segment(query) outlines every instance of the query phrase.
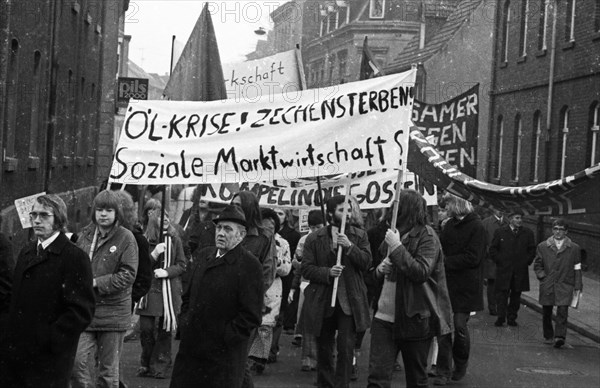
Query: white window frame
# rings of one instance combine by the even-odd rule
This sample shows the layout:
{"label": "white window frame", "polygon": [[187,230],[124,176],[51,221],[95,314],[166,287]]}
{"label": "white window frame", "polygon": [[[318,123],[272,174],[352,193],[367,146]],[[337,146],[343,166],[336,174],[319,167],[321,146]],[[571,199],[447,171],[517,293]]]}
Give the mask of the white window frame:
{"label": "white window frame", "polygon": [[[370,0],[369,11],[369,18],[372,19],[382,19],[385,17],[386,1],[387,0]],[[381,15],[374,15],[375,6],[374,8],[374,6],[376,1],[381,1],[382,10]]]}
{"label": "white window frame", "polygon": [[544,18],[543,23],[544,23],[542,36],[542,40],[543,42],[541,50],[547,50],[547,37],[549,9],[549,0],[543,0],[544,4]]}
{"label": "white window frame", "polygon": [[508,60],[509,37],[510,30],[509,32],[511,17],[510,2],[511,1],[507,0],[504,9],[506,13],[504,16],[504,29],[503,33],[504,33],[503,39],[504,39],[503,45],[504,45],[503,49],[502,62],[507,62]]}
{"label": "white window frame", "polygon": [[534,172],[533,181],[538,183],[539,177],[539,158],[540,144],[542,132],[541,126],[542,118],[541,113],[534,116],[536,118],[535,139],[535,144],[534,167]]}
{"label": "white window frame", "polygon": [[566,153],[566,149],[567,138],[569,130],[568,127],[569,115],[570,111],[567,107],[564,112],[561,132],[562,134],[562,139],[561,162],[561,167],[560,176],[562,179],[565,175]]}
{"label": "white window frame", "polygon": [[500,116],[499,130],[498,141],[498,166],[497,170],[498,170],[496,178],[499,180],[501,179],[502,165],[503,158],[502,157],[503,142],[504,132],[504,121],[505,121],[503,116]]}
{"label": "white window frame", "polygon": [[596,149],[598,145],[598,134],[600,131],[600,102],[598,102],[594,108],[592,125],[590,129],[592,132],[592,143],[590,165],[591,166],[595,165],[598,161],[595,160]]}
{"label": "white window frame", "polygon": [[[528,27],[529,5],[529,0],[521,0],[525,2],[525,8],[523,13],[521,17],[526,19],[524,19],[524,24],[522,24],[523,28],[522,35],[523,33],[523,44],[521,48],[520,56],[524,58],[527,54],[527,43]],[[523,9],[523,7],[520,8]]]}
{"label": "white window frame", "polygon": [[522,138],[523,134],[522,129],[522,117],[518,115],[517,126],[517,130],[516,134],[517,138],[517,143],[515,159],[516,164],[513,179],[515,181],[519,181],[519,173],[521,165],[521,158]]}
{"label": "white window frame", "polygon": [[570,29],[569,42],[574,42],[575,40],[575,16],[576,4],[576,0],[572,0],[571,19]]}

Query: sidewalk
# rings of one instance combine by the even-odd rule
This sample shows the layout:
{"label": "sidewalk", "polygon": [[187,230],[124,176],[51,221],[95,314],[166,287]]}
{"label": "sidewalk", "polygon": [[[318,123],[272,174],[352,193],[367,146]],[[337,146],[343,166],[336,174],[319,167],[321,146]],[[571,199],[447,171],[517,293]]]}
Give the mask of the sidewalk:
{"label": "sidewalk", "polygon": [[[595,278],[587,276],[584,271],[583,280],[583,291],[581,300],[577,309],[569,308],[568,319],[568,328],[599,343],[600,341],[600,282]],[[539,292],[539,282],[536,277],[531,265],[529,269],[530,286],[531,291],[522,293],[521,302],[528,307],[533,309],[541,314],[543,309],[538,302]]]}

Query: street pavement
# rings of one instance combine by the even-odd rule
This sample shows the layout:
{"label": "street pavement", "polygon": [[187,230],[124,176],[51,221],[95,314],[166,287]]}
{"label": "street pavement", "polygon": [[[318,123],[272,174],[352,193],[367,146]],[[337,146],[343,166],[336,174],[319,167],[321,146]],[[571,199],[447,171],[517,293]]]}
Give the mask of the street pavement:
{"label": "street pavement", "polygon": [[[557,349],[543,343],[541,314],[526,305],[522,305],[517,319],[519,326],[498,328],[493,325],[495,318],[482,311],[471,317],[469,324],[471,331],[471,359],[467,375],[461,382],[451,382],[448,386],[461,387],[600,387],[600,344],[588,337],[572,330],[568,330],[567,343],[563,348]],[[255,388],[276,388],[313,387],[317,372],[300,372],[300,348],[291,345],[292,336],[282,335],[280,343],[282,348],[276,364],[269,364],[263,375],[254,377]],[[125,378],[130,388],[167,388],[170,381],[135,377],[141,348],[138,341],[124,344],[122,360]],[[363,343],[363,350],[359,358],[360,372],[359,381],[351,383],[351,387],[366,387],[368,358],[370,337],[368,332]],[[392,387],[405,387],[403,372],[395,372]],[[598,321],[599,315],[597,309],[591,319]],[[178,346],[178,341],[174,341],[174,355]],[[589,300],[594,297],[588,292]],[[572,316],[573,309],[569,309]]]}

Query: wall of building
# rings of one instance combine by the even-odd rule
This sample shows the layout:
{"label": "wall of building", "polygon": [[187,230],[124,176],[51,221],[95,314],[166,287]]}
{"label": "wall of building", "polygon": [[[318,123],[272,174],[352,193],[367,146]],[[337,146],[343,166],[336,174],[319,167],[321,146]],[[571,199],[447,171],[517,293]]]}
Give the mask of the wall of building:
{"label": "wall of building", "polygon": [[0,208],[4,217],[3,231],[19,243],[23,240],[23,233],[13,204],[15,199],[35,194],[44,191],[58,193],[68,199],[70,220],[74,229],[88,220],[87,213],[97,186],[108,175],[112,146],[114,112],[114,96],[117,67],[117,39],[119,31],[119,20],[125,12],[127,0],[108,1],[82,0],[73,1],[39,0],[40,1],[2,2],[0,21],[0,88],[2,107],[0,111],[0,137],[4,157],[0,174]]}
{"label": "wall of building", "polygon": [[[574,39],[571,43],[565,36],[567,15],[566,2],[559,2],[556,23],[556,45],[553,88],[549,129],[547,123],[551,56],[553,11],[548,12],[546,50],[539,50],[540,10],[538,1],[531,1],[527,21],[527,42],[525,55],[520,55],[519,44],[521,38],[521,2],[512,1],[510,5],[511,21],[508,25],[508,51],[503,62],[503,34],[499,34],[496,56],[497,62],[494,69],[496,82],[492,95],[492,115],[494,123],[490,140],[491,157],[488,179],[497,184],[521,186],[556,179],[561,176],[563,127],[561,122],[563,107],[569,107],[569,115],[564,176],[583,170],[590,165],[590,121],[591,107],[600,101],[600,32],[595,30],[594,18],[596,11],[594,2],[576,1]],[[576,215],[564,217],[571,223],[570,237],[587,252],[589,270],[600,273],[600,215]],[[550,235],[551,217],[542,217],[542,224],[536,223],[539,241]],[[535,154],[536,128],[534,120],[537,111],[541,121],[541,131],[539,153]],[[506,6],[506,0],[498,1],[498,31],[503,31],[502,21]],[[521,146],[521,157],[517,157],[517,117],[521,118],[522,127]],[[503,120],[502,145],[500,150],[499,116]],[[538,178],[536,182],[534,172],[536,160],[538,164]],[[517,177],[515,175],[517,158],[520,164]],[[588,193],[597,198],[598,193]]]}
{"label": "wall of building", "polygon": [[488,94],[490,87],[492,70],[493,22],[494,7],[490,9],[490,4],[483,2],[471,15],[445,47],[424,64],[426,75],[425,95],[424,100],[429,103],[441,103],[457,96],[479,83],[479,131],[477,155],[477,178],[485,178],[488,154],[488,129],[490,101]]}

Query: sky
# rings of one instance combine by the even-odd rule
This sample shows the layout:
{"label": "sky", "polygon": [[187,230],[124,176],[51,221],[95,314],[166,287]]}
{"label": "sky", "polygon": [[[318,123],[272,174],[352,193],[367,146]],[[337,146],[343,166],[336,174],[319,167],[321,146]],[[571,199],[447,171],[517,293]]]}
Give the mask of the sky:
{"label": "sky", "polygon": [[[131,0],[125,19],[125,34],[132,36],[129,51],[129,58],[149,73],[167,74],[169,70],[172,35],[184,45],[187,40],[200,14],[205,1],[189,0]],[[221,59],[223,63],[239,62],[245,60],[245,55],[255,50],[257,39],[265,39],[266,35],[260,37],[253,32],[260,27],[271,29],[272,25],[269,15],[275,8],[287,1],[249,0],[244,1],[223,0],[208,2],[217,37]]]}

